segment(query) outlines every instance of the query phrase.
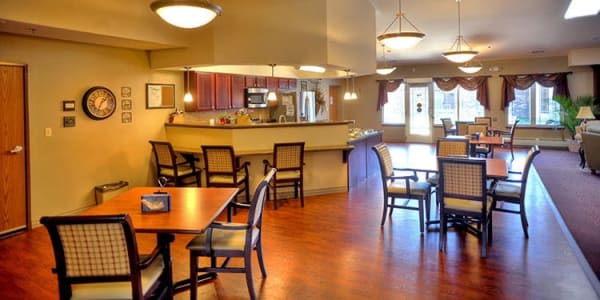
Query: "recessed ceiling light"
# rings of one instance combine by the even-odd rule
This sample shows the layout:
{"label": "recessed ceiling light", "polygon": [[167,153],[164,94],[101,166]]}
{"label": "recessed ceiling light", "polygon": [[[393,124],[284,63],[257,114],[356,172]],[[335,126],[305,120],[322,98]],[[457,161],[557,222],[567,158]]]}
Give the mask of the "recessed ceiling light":
{"label": "recessed ceiling light", "polygon": [[580,17],[596,15],[600,12],[600,1],[596,0],[571,0],[566,12],[565,11],[564,19],[570,19]]}

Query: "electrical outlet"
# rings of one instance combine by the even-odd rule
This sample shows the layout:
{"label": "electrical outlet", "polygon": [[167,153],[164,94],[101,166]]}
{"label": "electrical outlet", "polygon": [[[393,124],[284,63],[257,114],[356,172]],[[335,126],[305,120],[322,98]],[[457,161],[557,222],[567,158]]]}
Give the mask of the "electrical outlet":
{"label": "electrical outlet", "polygon": [[52,135],[52,128],[45,128],[45,129],[44,133],[46,137],[51,137]]}

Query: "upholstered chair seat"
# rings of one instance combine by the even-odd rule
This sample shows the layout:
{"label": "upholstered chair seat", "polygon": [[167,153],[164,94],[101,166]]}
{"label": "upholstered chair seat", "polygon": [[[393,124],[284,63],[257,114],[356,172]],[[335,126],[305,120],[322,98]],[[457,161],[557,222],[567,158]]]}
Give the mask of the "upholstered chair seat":
{"label": "upholstered chair seat", "polygon": [[[410,193],[415,195],[424,196],[429,193],[429,190],[431,186],[428,182],[418,181],[417,182],[413,181],[409,181]],[[405,194],[409,192],[407,188],[404,180],[390,182],[389,181],[387,185],[389,193],[400,194]]]}
{"label": "upholstered chair seat", "polygon": [[502,197],[520,198],[521,196],[521,183],[511,182],[500,181],[496,184],[495,191],[495,195]]}
{"label": "upholstered chair seat", "polygon": [[[210,175],[209,179],[211,183],[222,184],[234,184],[234,178],[232,177],[234,176],[226,175]],[[246,179],[246,175],[245,171],[240,171],[242,172],[238,172],[236,177],[235,180],[237,180],[236,184],[242,184]]]}
{"label": "upholstered chair seat", "polygon": [[[237,256],[242,256],[245,248],[246,229],[247,225],[240,223],[224,223],[220,225],[226,228],[228,227],[232,229],[223,229],[216,227],[212,229],[212,240],[207,244],[208,233],[205,233],[197,236],[190,241],[187,245],[187,249],[198,253],[205,256],[210,256],[210,251],[216,251],[223,252],[227,251],[233,254],[237,253]],[[253,231],[251,244],[256,244],[259,232],[258,228]],[[237,228],[243,228],[241,229],[234,230]],[[211,247],[207,247],[208,244]]]}
{"label": "upholstered chair seat", "polygon": [[300,172],[300,171],[295,170],[293,171],[282,171],[277,173],[277,178],[280,179],[299,179],[301,175]]}
{"label": "upholstered chair seat", "polygon": [[[471,201],[463,199],[448,197],[444,197],[445,205],[445,209],[452,209],[471,212],[476,213],[481,211],[482,206],[481,201]],[[490,212],[493,204],[493,198],[490,196],[487,197],[486,210]]]}

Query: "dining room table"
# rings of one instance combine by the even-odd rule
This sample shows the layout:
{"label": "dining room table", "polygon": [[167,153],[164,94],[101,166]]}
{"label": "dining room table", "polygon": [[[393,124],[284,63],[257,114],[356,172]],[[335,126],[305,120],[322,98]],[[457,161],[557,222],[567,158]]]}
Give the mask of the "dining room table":
{"label": "dining room table", "polygon": [[502,136],[494,135],[483,135],[476,137],[472,136],[454,135],[450,135],[445,137],[448,139],[469,139],[469,143],[471,148],[470,152],[472,156],[475,152],[476,145],[486,145],[491,147],[490,151],[490,155],[493,159],[494,155],[494,148],[497,146],[501,146],[504,144],[504,140]]}
{"label": "dining room table", "polygon": [[[80,213],[82,215],[95,215],[128,214],[131,218],[136,233],[153,233],[157,235],[157,242],[168,265],[168,280],[172,283],[170,295],[189,289],[190,278],[173,284],[173,277],[170,244],[174,239],[176,234],[202,234],[228,206],[238,192],[238,188],[178,187],[134,187],[118,195],[111,199]],[[170,195],[170,210],[163,212],[142,212],[142,196],[146,197],[148,195]],[[203,281],[215,277],[215,273],[199,276],[198,280]]]}

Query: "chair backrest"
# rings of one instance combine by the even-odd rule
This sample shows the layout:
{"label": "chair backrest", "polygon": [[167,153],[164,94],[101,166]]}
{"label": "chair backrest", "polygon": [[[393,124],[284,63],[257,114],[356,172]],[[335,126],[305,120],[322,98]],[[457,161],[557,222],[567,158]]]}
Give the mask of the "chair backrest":
{"label": "chair backrest", "polygon": [[305,142],[294,142],[292,143],[274,143],[274,167],[278,169],[278,171],[294,170],[298,170],[302,171],[304,163],[304,150]]}
{"label": "chair backrest", "polygon": [[468,125],[467,126],[467,134],[470,135],[475,133],[479,133],[482,136],[486,136],[488,131],[488,126],[484,124],[470,124]]}
{"label": "chair backrest", "polygon": [[176,165],[182,163],[186,161],[185,158],[173,150],[171,143],[163,141],[148,141],[152,146],[152,148],[159,172],[161,168],[173,169],[175,174],[177,174],[177,170]]}
{"label": "chair backrest", "polygon": [[530,149],[527,154],[526,160],[525,161],[524,168],[522,172],[522,176],[521,181],[522,179],[521,188],[521,196],[522,200],[524,198],[526,186],[528,178],[529,171],[534,159],[540,152],[539,145],[535,145],[530,148]]}
{"label": "chair backrest", "polygon": [[467,127],[469,124],[473,124],[473,122],[461,121],[457,121],[455,122],[456,130],[456,134],[459,135],[467,135]]}
{"label": "chair backrest", "polygon": [[272,168],[261,180],[257,186],[254,193],[252,198],[248,216],[248,225],[252,228],[256,227],[260,228],[262,220],[262,215],[267,194],[268,190],[268,186],[278,169]]}
{"label": "chair backrest", "polygon": [[474,119],[474,123],[479,124],[486,124],[488,128],[489,127],[492,127],[492,118],[490,117],[475,117]]}
{"label": "chair backrest", "polygon": [[512,143],[518,122],[519,122],[518,118],[517,120],[515,120],[511,128],[510,133],[510,139],[511,143]]}
{"label": "chair backrest", "polygon": [[393,175],[393,165],[390,153],[388,148],[386,144],[380,143],[381,144],[374,145],[371,149],[375,152],[379,162],[381,170],[382,179],[385,187],[386,177]]}
{"label": "chair backrest", "polygon": [[457,138],[444,138],[442,139],[438,139],[436,145],[436,155],[444,157],[453,156],[469,156],[469,139],[465,138],[461,139]]}
{"label": "chair backrest", "polygon": [[233,147],[229,145],[203,145],[201,147],[203,155],[205,171],[208,177],[209,176],[217,174],[228,175],[235,175],[235,156]]}
{"label": "chair backrest", "polygon": [[448,157],[438,157],[438,165],[439,179],[438,188],[439,196],[443,204],[443,199],[450,198],[458,199],[468,201],[482,201],[482,212],[487,211],[487,206],[483,205],[487,200],[486,167],[486,161],[481,159],[456,158]]}
{"label": "chair backrest", "polygon": [[138,266],[139,260],[135,234],[131,220],[128,215],[104,215],[102,216],[68,216],[42,217],[40,221],[47,228],[52,242],[55,258],[60,291],[61,295],[70,295],[71,283],[82,283],[120,281],[132,281],[132,295],[141,295],[142,291],[140,273]]}
{"label": "chair backrest", "polygon": [[448,135],[451,131],[451,129],[453,126],[451,118],[442,118],[439,120],[441,120],[444,131],[444,135]]}

